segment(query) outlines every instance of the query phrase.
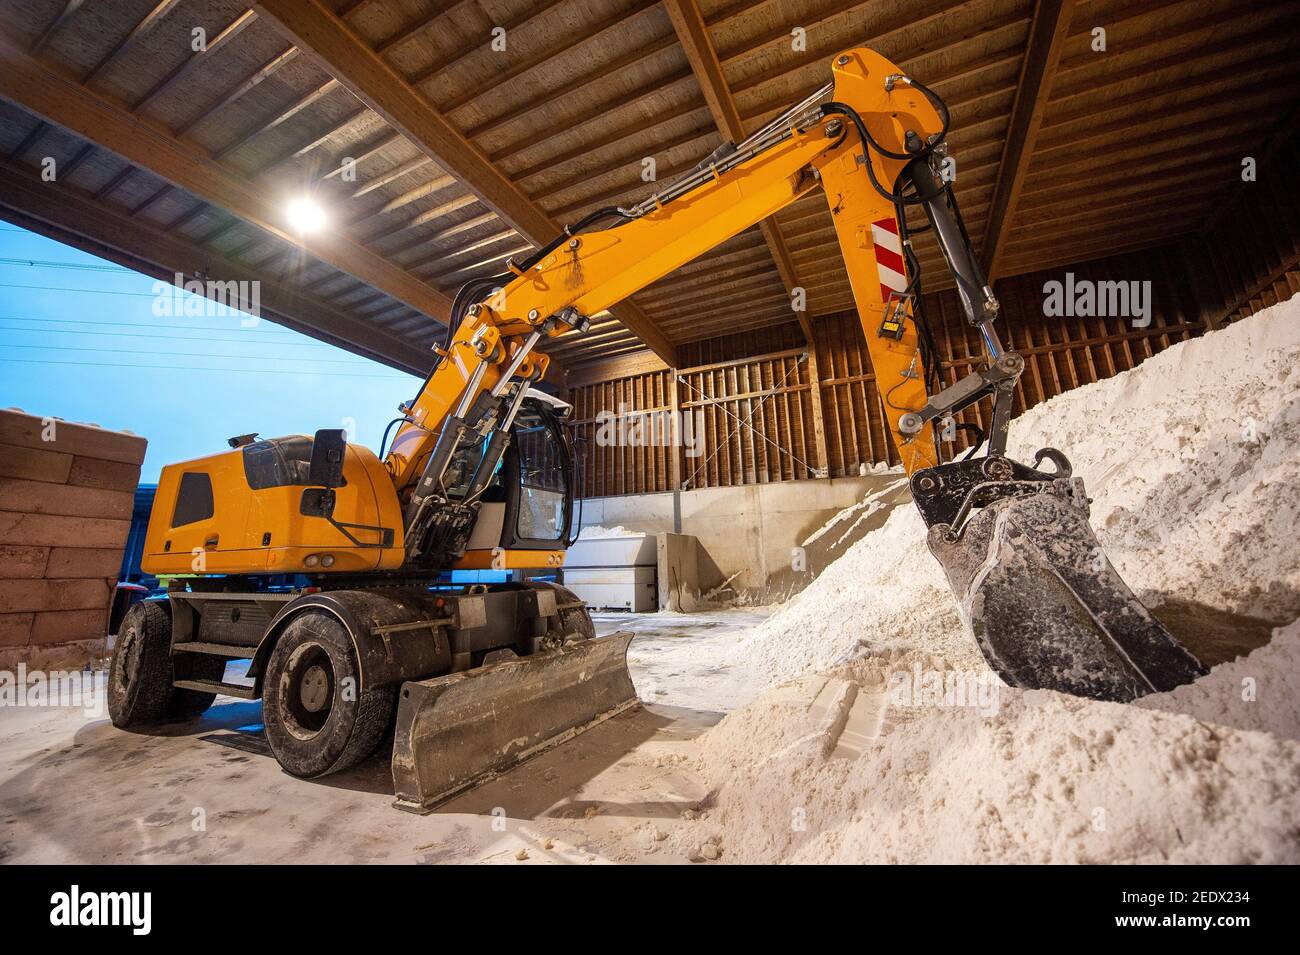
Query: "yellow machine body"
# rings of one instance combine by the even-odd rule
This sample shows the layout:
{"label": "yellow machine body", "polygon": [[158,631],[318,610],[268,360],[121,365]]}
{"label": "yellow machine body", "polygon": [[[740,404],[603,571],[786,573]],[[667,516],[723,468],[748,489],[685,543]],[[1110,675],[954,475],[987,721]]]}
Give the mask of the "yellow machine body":
{"label": "yellow machine body", "polygon": [[360,573],[400,568],[403,558],[401,509],[389,474],[372,450],[350,443],[344,459],[344,485],[336,489],[335,520],[341,523],[393,529],[388,547],[377,532],[354,531],[363,546],[355,546],[325,517],[302,515],[300,504],[305,485],[301,483],[252,488],[243,448],[165,467],[161,473],[146,538],[142,567],[149,574],[274,574],[308,572]]}

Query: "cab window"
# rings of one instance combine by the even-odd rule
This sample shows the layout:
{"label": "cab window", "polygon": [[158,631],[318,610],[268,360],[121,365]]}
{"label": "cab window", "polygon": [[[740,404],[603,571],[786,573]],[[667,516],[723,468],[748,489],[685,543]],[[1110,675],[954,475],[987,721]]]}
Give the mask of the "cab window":
{"label": "cab window", "polygon": [[540,413],[525,410],[519,414],[514,423],[514,441],[519,469],[519,496],[516,525],[516,537],[526,540],[558,540],[564,532],[567,490],[565,460],[565,451],[555,433]]}
{"label": "cab window", "polygon": [[305,436],[293,436],[256,442],[243,447],[242,454],[245,476],[250,489],[256,490],[284,486],[307,485],[313,439]]}
{"label": "cab window", "polygon": [[212,518],[214,514],[214,503],[212,483],[210,475],[204,472],[184,472],[181,477],[171,522],[173,528],[179,527]]}

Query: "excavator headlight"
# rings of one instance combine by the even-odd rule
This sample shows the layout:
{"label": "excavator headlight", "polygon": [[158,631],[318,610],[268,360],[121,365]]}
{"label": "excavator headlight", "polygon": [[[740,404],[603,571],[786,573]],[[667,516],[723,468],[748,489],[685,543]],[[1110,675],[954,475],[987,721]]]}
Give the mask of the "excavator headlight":
{"label": "excavator headlight", "polygon": [[335,563],[335,557],[331,554],[326,554],[321,556],[320,561],[322,567],[329,568]]}
{"label": "excavator headlight", "polygon": [[310,554],[304,560],[304,566],[309,567],[314,567],[318,565],[320,558],[314,554]]}

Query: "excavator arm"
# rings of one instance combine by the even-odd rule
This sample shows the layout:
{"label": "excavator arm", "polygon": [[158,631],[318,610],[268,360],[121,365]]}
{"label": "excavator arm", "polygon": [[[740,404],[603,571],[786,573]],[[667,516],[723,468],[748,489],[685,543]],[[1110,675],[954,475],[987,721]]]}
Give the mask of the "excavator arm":
{"label": "excavator arm", "polygon": [[[407,560],[419,561],[472,526],[474,500],[489,480],[508,439],[510,423],[529,387],[545,375],[544,339],[585,330],[593,317],[814,190],[822,190],[832,217],[891,434],[938,557],[986,658],[1008,683],[1124,700],[1193,679],[1204,668],[1144,609],[1105,560],[1087,522],[1087,500],[1064,455],[1051,448],[1041,450],[1032,468],[1005,456],[1013,392],[1025,362],[1003,348],[994,327],[999,306],[975,259],[944,171],[948,113],[936,95],[874,51],[853,48],[833,58],[832,82],[738,144],[725,144],[698,168],[631,208],[598,210],[498,278],[469,284],[456,299],[449,338],[384,461],[404,499]],[[985,345],[987,364],[946,388],[937,388],[937,358],[921,309],[919,269],[911,248],[906,209],[923,206],[966,313]],[[934,425],[987,396],[994,402],[984,455],[941,463]],[[468,442],[483,442],[484,455],[456,501],[450,498],[445,480],[452,456]]]}

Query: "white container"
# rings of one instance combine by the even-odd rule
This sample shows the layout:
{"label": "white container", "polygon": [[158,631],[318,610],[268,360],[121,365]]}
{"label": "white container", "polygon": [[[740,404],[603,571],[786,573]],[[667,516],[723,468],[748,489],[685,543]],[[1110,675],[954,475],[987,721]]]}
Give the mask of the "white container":
{"label": "white container", "polygon": [[564,565],[567,577],[570,568],[591,568],[641,566],[655,567],[657,560],[656,536],[652,534],[637,534],[627,536],[580,539],[567,549]]}
{"label": "white container", "polygon": [[652,566],[585,568],[572,568],[566,563],[564,574],[564,585],[571,590],[592,609],[616,609],[637,612],[654,612],[657,608],[656,568]]}

